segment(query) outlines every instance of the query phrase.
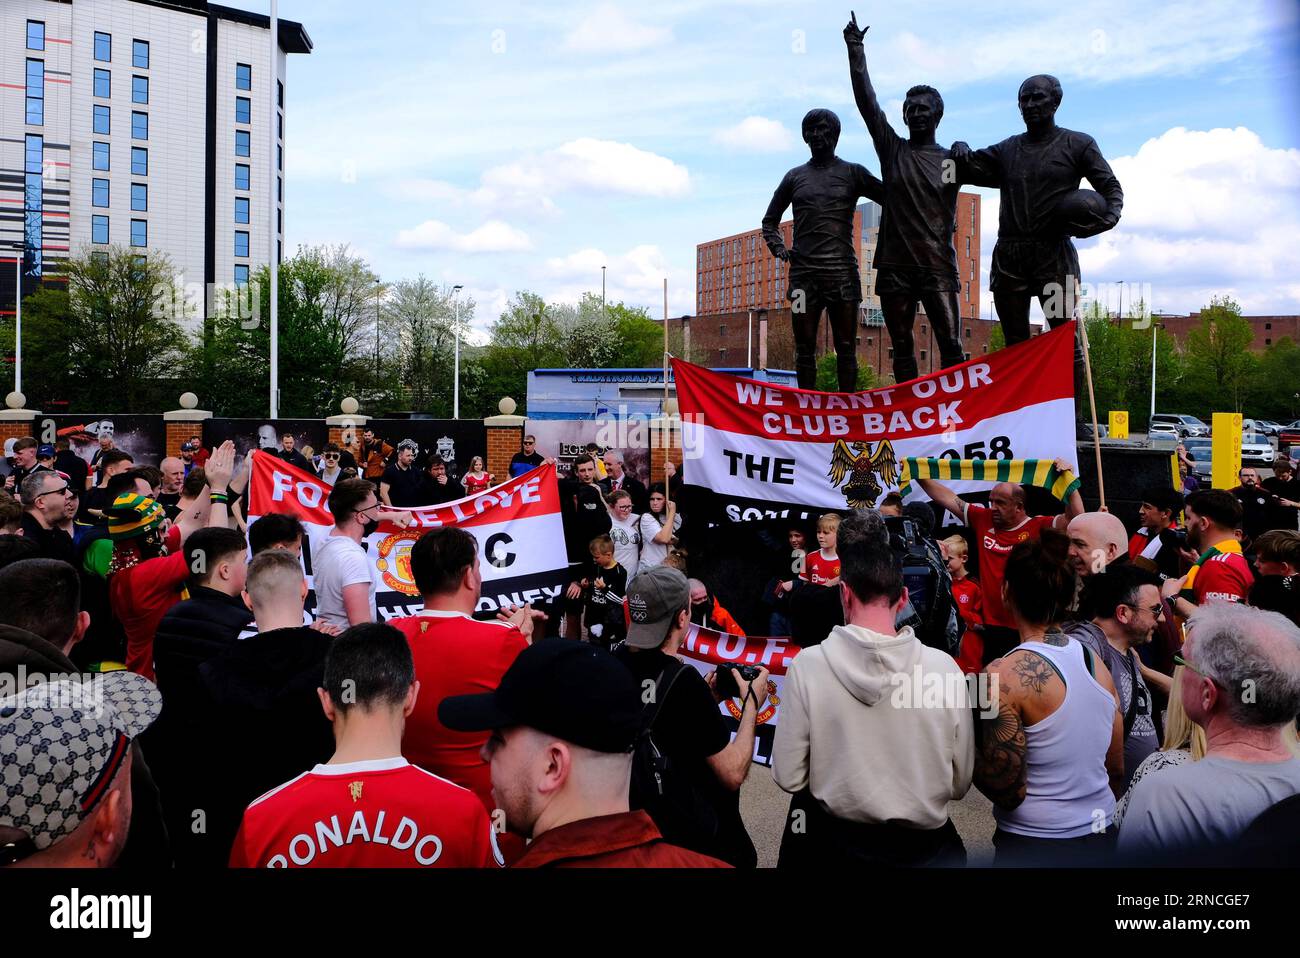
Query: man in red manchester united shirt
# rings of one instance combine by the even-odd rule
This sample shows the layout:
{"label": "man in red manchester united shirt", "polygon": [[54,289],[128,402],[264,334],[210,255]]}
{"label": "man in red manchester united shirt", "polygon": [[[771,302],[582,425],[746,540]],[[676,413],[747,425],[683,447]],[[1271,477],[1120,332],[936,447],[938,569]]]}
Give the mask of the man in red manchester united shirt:
{"label": "man in red manchester united shirt", "polygon": [[413,544],[410,554],[411,572],[426,606],[419,614],[389,622],[407,637],[423,694],[407,722],[401,753],[416,764],[475,792],[490,813],[493,808],[489,767],[479,754],[488,737],[486,732],[467,733],[448,729],[438,719],[437,706],[446,696],[493,691],[503,675],[530,640],[534,620],[542,615],[527,608],[515,611],[508,621],[480,621],[472,618],[479,601],[482,582],[477,541],[470,532],[452,526],[430,529]]}
{"label": "man in red manchester united shirt", "polygon": [[[1082,499],[1077,489],[1071,494],[1063,514],[1055,516],[1028,516],[1023,486],[1008,482],[996,484],[990,493],[988,507],[967,503],[941,483],[930,479],[917,479],[918,484],[929,497],[974,531],[977,545],[980,583],[983,594],[984,627],[983,634],[985,664],[1001,656],[1020,642],[1014,622],[1002,601],[1002,587],[1007,560],[1013,547],[1023,541],[1037,539],[1042,529],[1051,527],[1064,533],[1071,519],[1085,511]],[[1068,463],[1058,459],[1054,464],[1058,471],[1072,470]]]}
{"label": "man in red manchester united shirt", "polygon": [[503,865],[488,816],[475,794],[405,761],[401,754],[402,729],[421,692],[408,645],[401,633],[387,625],[368,623],[349,628],[334,640],[324,666],[324,687],[318,690],[324,712],[333,725],[336,749],[331,759],[252,802],[246,811],[230,855],[230,867],[481,867]]}

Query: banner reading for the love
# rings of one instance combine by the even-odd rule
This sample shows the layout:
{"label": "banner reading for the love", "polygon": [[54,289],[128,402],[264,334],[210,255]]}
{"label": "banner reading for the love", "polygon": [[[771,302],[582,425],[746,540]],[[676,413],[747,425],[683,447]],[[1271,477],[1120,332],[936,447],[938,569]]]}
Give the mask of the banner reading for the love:
{"label": "banner reading for the love", "polygon": [[[719,665],[728,663],[763,667],[769,669],[768,698],[758,716],[755,735],[754,761],[770,767],[776,724],[779,718],[782,688],[787,669],[800,649],[787,637],[748,637],[714,631],[692,624],[679,653],[681,659],[704,675],[714,671]],[[728,699],[719,704],[720,710],[734,737],[742,713],[739,699]]]}
{"label": "banner reading for the love", "polygon": [[[410,569],[410,548],[421,535],[434,528],[454,525],[470,532],[477,538],[483,585],[477,611],[492,612],[506,605],[536,604],[558,597],[564,588],[567,563],[554,466],[546,465],[479,494],[445,504],[410,509],[414,521],[405,529],[385,520],[363,540],[377,584],[376,602],[381,620],[409,615],[424,607]],[[250,524],[266,513],[281,512],[297,516],[307,529],[308,541],[304,548],[304,568],[312,585],[312,555],[329,534],[334,521],[326,505],[331,486],[269,454],[254,452],[248,511]],[[308,612],[315,612],[314,592],[308,598]]]}
{"label": "banner reading for the love", "polygon": [[[908,382],[857,393],[824,393],[770,384],[715,372],[680,360],[673,361],[682,426],[686,483],[709,488],[727,499],[726,515],[735,520],[774,518],[792,514],[784,505],[844,510],[876,506],[885,493],[899,488],[900,466],[906,458],[1066,460],[1077,472],[1072,369],[1075,323],[1069,323],[1024,342]],[[989,488],[987,483],[954,481],[948,484],[959,493]],[[914,484],[910,496],[924,498],[924,493]]]}

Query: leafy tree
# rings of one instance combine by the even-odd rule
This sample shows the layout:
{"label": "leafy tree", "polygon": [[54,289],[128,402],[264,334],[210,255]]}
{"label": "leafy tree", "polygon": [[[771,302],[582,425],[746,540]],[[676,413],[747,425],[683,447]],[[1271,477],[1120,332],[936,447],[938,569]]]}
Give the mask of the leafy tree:
{"label": "leafy tree", "polygon": [[[378,279],[363,260],[349,253],[346,246],[304,248],[279,266],[278,303],[280,416],[287,417],[316,417],[332,413],[343,396],[351,394],[388,399],[398,379],[393,369],[376,362],[376,299],[383,291]],[[231,310],[216,318],[209,342],[200,347],[205,380],[201,394],[217,414],[225,416],[261,416],[267,412],[269,388],[269,269],[262,267],[251,280],[258,307],[252,317]]]}
{"label": "leafy tree", "polygon": [[461,340],[461,393],[464,400],[468,368],[465,335],[469,325],[465,318],[474,314],[475,303],[471,297],[457,300],[451,287],[438,287],[421,274],[417,279],[400,281],[390,287],[381,312],[381,320],[389,347],[387,353],[394,370],[400,399],[406,408],[449,417],[454,409],[452,382],[455,365],[454,356],[458,323]]}
{"label": "leafy tree", "polygon": [[[837,358],[835,352],[829,352],[817,362],[816,390],[827,392],[839,391],[837,365]],[[859,360],[856,385],[856,391],[866,390],[876,387],[879,383],[873,369],[866,363]]]}
{"label": "leafy tree", "polygon": [[1242,317],[1239,305],[1228,297],[1213,297],[1209,306],[1200,312],[1200,325],[1190,331],[1185,344],[1186,373],[1189,389],[1202,400],[1201,411],[1242,411],[1247,390],[1260,361],[1250,350],[1254,337],[1250,323]]}
{"label": "leafy tree", "polygon": [[31,406],[48,408],[66,401],[69,412],[145,412],[175,402],[174,381],[183,370],[187,346],[184,300],[177,289],[175,270],[164,254],[114,246],[108,250],[71,257],[65,265],[66,289],[47,284],[24,300],[24,337],[25,387]]}

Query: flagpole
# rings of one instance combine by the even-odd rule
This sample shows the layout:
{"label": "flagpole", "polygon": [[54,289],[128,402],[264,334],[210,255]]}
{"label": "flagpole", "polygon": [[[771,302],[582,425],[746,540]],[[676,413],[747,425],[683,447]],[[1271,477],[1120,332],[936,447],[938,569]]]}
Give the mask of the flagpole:
{"label": "flagpole", "polygon": [[665,404],[669,397],[668,320],[668,281],[666,276],[663,281],[664,300],[663,313],[663,331],[664,355],[663,359],[664,367],[664,398]]}
{"label": "flagpole", "polygon": [[1096,460],[1100,510],[1106,510],[1106,503],[1098,422],[1093,381],[1090,365],[1090,355],[1089,342],[1086,331],[1086,324],[1083,318],[1079,318],[1079,333],[1082,338],[1083,351],[1091,412],[1093,441]]}
{"label": "flagpole", "polygon": [[278,419],[278,269],[276,217],[277,202],[278,90],[278,0],[270,0],[270,40],[268,98],[269,107],[268,192],[267,212],[269,260],[270,383],[269,407],[271,420]]}

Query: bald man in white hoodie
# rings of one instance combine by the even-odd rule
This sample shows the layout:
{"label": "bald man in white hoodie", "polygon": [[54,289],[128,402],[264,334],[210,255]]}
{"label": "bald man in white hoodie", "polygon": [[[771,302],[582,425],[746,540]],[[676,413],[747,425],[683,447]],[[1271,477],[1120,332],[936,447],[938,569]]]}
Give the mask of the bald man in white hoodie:
{"label": "bald man in white hoodie", "polygon": [[822,644],[801,650],[787,671],[773,753],[773,775],[778,786],[794,795],[782,843],[778,868],[824,868],[828,866],[964,866],[965,848],[948,814],[948,802],[962,799],[971,785],[974,761],[972,700],[962,670],[946,652],[924,646],[909,627],[894,627],[908,600],[901,569],[888,543],[883,521],[875,511],[859,510],[841,523],[838,538],[842,580],[840,590],[846,625],[836,627]]}

